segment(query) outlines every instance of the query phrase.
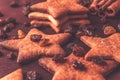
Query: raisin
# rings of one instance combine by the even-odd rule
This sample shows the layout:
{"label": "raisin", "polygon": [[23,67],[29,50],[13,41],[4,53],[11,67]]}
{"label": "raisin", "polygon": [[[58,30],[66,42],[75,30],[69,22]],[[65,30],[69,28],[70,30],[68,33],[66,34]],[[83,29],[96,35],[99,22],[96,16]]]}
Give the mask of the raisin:
{"label": "raisin", "polygon": [[93,36],[93,32],[89,30],[85,30],[85,34],[89,36]]}
{"label": "raisin", "polygon": [[24,7],[23,12],[25,16],[29,16],[27,15],[32,11],[30,7],[30,5],[28,5]]}
{"label": "raisin", "polygon": [[0,19],[0,26],[3,26],[5,24],[5,20],[4,19]]}
{"label": "raisin", "polygon": [[107,65],[107,64],[103,58],[98,56],[91,56],[93,57],[88,57],[87,60],[90,61],[91,61],[99,65],[103,66]]}
{"label": "raisin", "polygon": [[83,47],[77,45],[77,44],[73,44],[75,45],[72,47],[73,54],[76,56],[80,56],[80,57],[84,56],[86,52],[85,51]]}
{"label": "raisin", "polygon": [[64,31],[66,33],[72,33],[72,26],[67,26]]}
{"label": "raisin", "polygon": [[4,32],[1,28],[0,31],[0,38],[2,39],[6,39],[8,37],[6,33],[7,32]]}
{"label": "raisin", "polygon": [[85,32],[83,31],[78,30],[75,35],[76,37],[77,38],[81,38],[79,37],[85,35]]}
{"label": "raisin", "polygon": [[76,43],[72,42],[68,44],[67,45],[65,49],[66,55],[66,56],[72,53],[72,46]]}
{"label": "raisin", "polygon": [[31,26],[30,22],[28,21],[24,23],[24,26],[28,26],[27,27]]}
{"label": "raisin", "polygon": [[57,54],[51,59],[54,61],[58,63],[63,63],[67,60],[65,60],[63,55],[61,54]]}
{"label": "raisin", "polygon": [[119,32],[120,30],[120,23],[118,23],[118,27],[117,25]]}
{"label": "raisin", "polygon": [[15,54],[11,52],[12,53],[7,54],[7,58],[9,59],[13,59],[12,60],[16,58],[16,55]]}
{"label": "raisin", "polygon": [[0,12],[0,17],[1,17],[5,16],[1,13],[3,12]]}
{"label": "raisin", "polygon": [[18,0],[13,0],[10,5],[12,8],[16,8],[20,6]]}
{"label": "raisin", "polygon": [[15,18],[11,17],[10,17],[6,19],[6,24],[11,23],[16,24],[17,23]]}
{"label": "raisin", "polygon": [[74,60],[72,63],[72,65],[75,69],[83,71],[87,70],[86,69],[86,68],[83,63],[79,62],[81,61]]}
{"label": "raisin", "polygon": [[30,36],[31,41],[35,42],[39,42],[41,40],[42,36],[43,35],[33,34]]}
{"label": "raisin", "polygon": [[26,1],[24,5],[26,6],[30,6],[31,2],[30,1]]}
{"label": "raisin", "polygon": [[30,71],[28,71],[25,76],[27,77],[25,77],[26,79],[24,80],[41,80],[40,74],[38,73],[34,70]]}
{"label": "raisin", "polygon": [[72,48],[75,44],[75,42],[70,42],[72,43],[67,44],[67,48],[72,49]]}
{"label": "raisin", "polygon": [[3,52],[0,51],[0,57],[3,56]]}
{"label": "raisin", "polygon": [[66,54],[64,55],[66,56],[70,55],[72,53],[72,49],[68,48],[66,48],[65,51]]}
{"label": "raisin", "polygon": [[10,23],[6,25],[3,29],[5,32],[9,32],[16,26],[12,23]]}
{"label": "raisin", "polygon": [[79,28],[78,32],[79,30],[80,33],[79,34],[81,35],[94,36],[95,31],[95,27],[91,25],[80,25]]}
{"label": "raisin", "polygon": [[64,33],[69,33],[73,34],[77,31],[76,30],[73,26],[70,25],[68,26],[64,29]]}

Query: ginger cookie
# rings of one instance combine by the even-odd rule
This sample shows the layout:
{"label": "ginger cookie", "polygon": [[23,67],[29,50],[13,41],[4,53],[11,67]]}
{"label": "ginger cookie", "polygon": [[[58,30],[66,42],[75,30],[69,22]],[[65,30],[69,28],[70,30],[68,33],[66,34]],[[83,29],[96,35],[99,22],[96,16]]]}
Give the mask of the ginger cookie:
{"label": "ginger cookie", "polygon": [[60,45],[66,42],[71,36],[69,33],[52,34],[51,35],[45,34],[42,32],[34,28],[32,29],[28,32],[28,33],[25,38],[21,39],[8,40],[0,42],[0,45],[7,48],[14,50],[18,50],[19,51],[17,61],[18,63],[25,62],[29,62],[34,59],[39,58],[39,57],[44,55],[45,56],[52,56],[56,54],[60,54],[65,55],[65,53],[61,46]]}

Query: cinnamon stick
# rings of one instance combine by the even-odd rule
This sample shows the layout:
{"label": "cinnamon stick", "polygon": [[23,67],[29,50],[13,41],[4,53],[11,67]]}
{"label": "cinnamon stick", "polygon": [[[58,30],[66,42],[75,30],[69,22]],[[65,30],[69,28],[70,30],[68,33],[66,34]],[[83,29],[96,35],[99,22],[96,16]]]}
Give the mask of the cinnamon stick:
{"label": "cinnamon stick", "polygon": [[109,17],[111,17],[116,16],[114,15],[118,13],[119,10],[120,12],[120,0],[118,0],[116,1],[109,6],[106,11],[106,15]]}
{"label": "cinnamon stick", "polygon": [[114,2],[117,0],[108,0],[105,4],[100,7],[100,10],[103,11]]}
{"label": "cinnamon stick", "polygon": [[90,5],[89,9],[91,13],[91,14],[96,15],[97,13],[97,7],[96,7],[98,2],[100,1],[98,0],[93,0],[92,4]]}
{"label": "cinnamon stick", "polygon": [[108,1],[106,0],[101,0],[97,5],[97,7],[98,9]]}

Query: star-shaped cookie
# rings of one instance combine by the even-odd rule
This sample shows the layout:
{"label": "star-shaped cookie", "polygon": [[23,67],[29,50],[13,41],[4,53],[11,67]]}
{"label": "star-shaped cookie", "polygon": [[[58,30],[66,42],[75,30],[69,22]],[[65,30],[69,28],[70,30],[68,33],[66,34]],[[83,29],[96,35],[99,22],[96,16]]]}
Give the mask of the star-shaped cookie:
{"label": "star-shaped cookie", "polygon": [[72,1],[68,0],[46,0],[48,1],[38,3],[31,6],[31,8],[33,11],[36,10],[40,11],[47,12],[55,18],[57,18],[61,16],[62,15],[75,14],[79,14],[77,13],[82,14],[83,14],[89,11],[87,8],[81,5],[80,4],[80,0],[70,0]]}
{"label": "star-shaped cookie", "polygon": [[17,70],[11,73],[10,73],[2,78],[0,78],[0,80],[23,80],[23,74],[22,69],[17,69]]}
{"label": "star-shaped cookie", "polygon": [[114,59],[119,62],[120,62],[120,33],[116,33],[106,38],[96,37],[95,37],[82,36],[80,39],[86,44],[90,47],[91,47],[90,51],[88,51],[88,52],[85,56],[86,59],[89,59],[91,57],[98,56],[106,58],[110,57],[108,58],[113,59]]}
{"label": "star-shaped cookie", "polygon": [[89,24],[90,24],[90,21],[87,19],[81,19],[79,20],[71,20],[67,21],[63,24],[58,26],[56,26],[52,23],[49,21],[43,21],[33,20],[31,21],[31,25],[42,25],[50,27],[52,27],[53,30],[57,33],[59,33],[63,27],[64,28],[65,28],[69,25],[79,25],[84,24],[82,25]]}
{"label": "star-shaped cookie", "polygon": [[74,15],[66,16],[61,19],[56,19],[54,18],[49,14],[38,12],[31,12],[28,16],[28,18],[42,21],[48,21],[52,22],[52,24],[56,25],[54,26],[59,26],[61,24],[65,23],[67,21],[73,19],[71,20],[78,19],[84,19],[88,18],[88,15],[86,14],[78,15]]}
{"label": "star-shaped cookie", "polygon": [[[28,18],[32,19],[31,24],[32,25],[41,25],[50,26],[54,31],[58,33],[59,31],[60,33],[60,28],[64,26],[64,25],[67,21],[76,22],[77,22],[80,21],[81,23],[78,24],[82,24],[82,22],[84,22],[83,24],[86,23],[84,24],[89,24],[90,22],[91,21],[87,20],[88,16],[87,14],[80,15],[76,15],[66,16],[60,19],[56,19],[51,16],[50,14],[38,12],[31,12],[28,16]],[[77,21],[76,20],[77,18]]]}
{"label": "star-shaped cookie", "polygon": [[[66,59],[66,62],[64,63],[59,63],[55,62],[52,58],[43,58],[39,59],[39,65],[51,72],[51,70],[54,74],[53,78],[51,79],[54,80],[104,80],[106,79],[102,76],[104,75],[110,71],[117,66],[118,63],[115,62],[111,60],[107,60],[106,63],[106,65],[102,66],[95,64],[92,62],[87,61],[82,57],[77,57],[72,54],[64,59]],[[79,66],[79,68],[75,69],[77,68],[73,68],[77,66],[77,65],[73,63],[81,64]]]}
{"label": "star-shaped cookie", "polygon": [[[31,29],[28,33],[25,38],[21,39],[8,40],[0,42],[0,45],[7,48],[14,49],[19,51],[17,61],[19,63],[24,62],[28,62],[34,59],[36,59],[40,57],[41,55],[52,56],[58,54],[66,55],[65,54],[65,53],[63,49],[61,48],[60,44],[62,44],[67,41],[68,41],[71,36],[69,33],[67,33],[53,34],[49,35],[44,33],[35,28]],[[34,38],[38,37],[38,38],[35,42],[33,38],[31,41],[31,35]],[[41,37],[41,40],[39,40],[39,37]]]}

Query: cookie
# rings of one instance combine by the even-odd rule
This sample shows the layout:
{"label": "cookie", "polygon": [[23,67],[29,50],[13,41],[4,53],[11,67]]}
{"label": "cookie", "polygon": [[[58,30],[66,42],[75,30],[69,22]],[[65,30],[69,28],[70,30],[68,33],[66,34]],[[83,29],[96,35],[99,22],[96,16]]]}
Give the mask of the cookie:
{"label": "cookie", "polygon": [[22,69],[18,69],[16,70],[13,72],[12,72],[5,76],[1,78],[0,79],[1,80],[23,80],[23,74]]}
{"label": "cookie", "polygon": [[[63,26],[64,23],[70,20],[78,19],[82,20],[80,19],[87,19],[88,17],[88,15],[86,14],[81,15],[77,15],[65,16],[64,18],[58,19],[54,19],[51,15],[43,13],[37,12],[33,12],[29,14],[28,17],[28,18],[33,19],[31,22],[32,25],[46,25],[51,27],[54,31],[58,33],[59,31],[60,33],[60,27]],[[82,24],[82,23],[81,22],[81,24]],[[87,23],[86,22],[86,24],[87,24]]]}
{"label": "cookie", "polygon": [[44,12],[45,14],[45,12],[50,14],[51,15],[55,18],[58,18],[64,15],[77,14],[83,14],[88,12],[89,10],[85,7],[81,5],[80,4],[80,0],[74,0],[70,1],[66,0],[59,1],[61,0],[49,0],[35,4],[30,7],[33,11],[37,11]]}
{"label": "cookie", "polygon": [[119,44],[120,42],[120,33],[115,33],[110,36],[106,38],[97,37],[93,37],[83,36],[80,38],[84,43],[90,47],[91,47],[91,48],[85,56],[85,59],[88,59],[92,57],[97,56],[104,57],[106,60],[106,58],[113,59],[119,62],[120,62],[120,48],[119,50],[120,46]]}
{"label": "cookie", "polygon": [[59,26],[55,26],[54,24],[49,21],[45,21],[33,20],[31,21],[31,25],[38,25],[45,26],[52,27],[53,30],[57,33],[58,33],[62,30],[60,29],[66,27],[66,25],[70,24],[68,25],[79,25],[84,24],[82,25],[86,24],[90,24],[90,21],[87,19],[81,19],[79,20],[71,20],[67,21],[63,24]]}
{"label": "cookie", "polygon": [[39,57],[44,55],[47,56],[52,56],[56,54],[60,54],[64,55],[65,53],[63,49],[62,49],[60,45],[64,43],[69,40],[69,38],[72,36],[68,33],[53,34],[49,35],[44,33],[40,31],[35,28],[34,28],[32,29],[28,32],[28,33],[25,38],[21,39],[8,40],[0,42],[0,45],[7,48],[14,50],[18,50],[19,51],[17,61],[19,63],[24,62],[22,63],[28,62],[32,61],[31,60],[39,58]]}
{"label": "cookie", "polygon": [[[58,28],[59,27],[67,21],[73,19],[84,19],[88,18],[88,15],[87,14],[79,15],[63,16],[65,17],[59,19],[55,19],[50,15],[45,13],[37,12],[31,12],[28,16],[28,18],[32,19],[33,21],[31,21],[31,25],[32,23],[33,25],[34,20],[38,20],[43,22],[44,20],[44,23],[49,21],[51,24],[57,27],[55,28]],[[55,30],[57,33],[58,31],[55,29]],[[53,29],[54,29],[53,26],[51,26]]]}
{"label": "cookie", "polygon": [[49,21],[48,20],[52,22],[55,26],[58,26],[60,23],[60,21],[55,19],[50,15],[45,13],[35,12],[33,12],[29,14],[28,17],[28,18],[33,19],[37,19],[45,21],[45,20]]}
{"label": "cookie", "polygon": [[103,76],[105,75],[118,65],[119,64],[111,60],[106,60],[105,63],[106,61],[106,65],[102,66],[101,66],[89,61],[87,61],[82,57],[78,57],[72,54],[69,55],[69,56],[65,58],[66,62],[62,63],[58,63],[56,62],[51,58],[43,58],[39,59],[39,65],[46,69],[47,70],[54,73],[52,80],[105,80],[105,78]]}

